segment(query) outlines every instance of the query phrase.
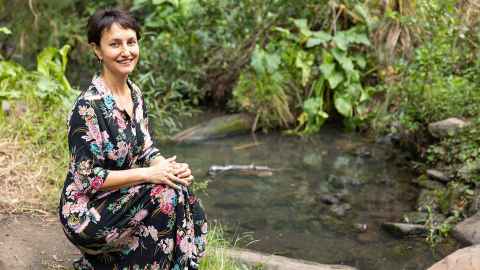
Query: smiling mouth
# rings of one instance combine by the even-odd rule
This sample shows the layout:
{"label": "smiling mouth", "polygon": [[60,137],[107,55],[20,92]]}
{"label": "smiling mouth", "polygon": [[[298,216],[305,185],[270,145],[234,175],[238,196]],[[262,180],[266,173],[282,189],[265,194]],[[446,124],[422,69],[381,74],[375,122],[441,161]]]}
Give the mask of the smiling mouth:
{"label": "smiling mouth", "polygon": [[131,59],[127,59],[119,61],[115,61],[118,63],[122,65],[128,65],[132,63],[134,59],[133,58]]}

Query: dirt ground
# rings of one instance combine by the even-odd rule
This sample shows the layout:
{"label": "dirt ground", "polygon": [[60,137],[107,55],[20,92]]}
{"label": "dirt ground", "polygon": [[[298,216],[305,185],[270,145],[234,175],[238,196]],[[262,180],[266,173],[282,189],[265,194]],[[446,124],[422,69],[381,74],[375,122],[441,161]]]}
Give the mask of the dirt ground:
{"label": "dirt ground", "polygon": [[0,214],[0,270],[21,270],[25,269],[32,270],[57,269],[73,269],[71,266],[74,259],[78,258],[80,254],[68,241],[64,235],[60,225],[55,216],[45,216],[41,217],[22,215],[8,215]]}

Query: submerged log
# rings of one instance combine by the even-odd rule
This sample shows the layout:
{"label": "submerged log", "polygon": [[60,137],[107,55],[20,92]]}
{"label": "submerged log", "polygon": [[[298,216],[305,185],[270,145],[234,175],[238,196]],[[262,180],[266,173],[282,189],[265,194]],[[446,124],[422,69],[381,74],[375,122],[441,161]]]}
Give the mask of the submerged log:
{"label": "submerged log", "polygon": [[194,142],[198,141],[224,137],[233,135],[242,134],[250,132],[254,122],[254,118],[248,114],[240,113],[242,114],[237,114],[218,117],[212,119],[204,123],[196,125],[177,134],[172,138],[175,142],[179,143],[186,142]]}
{"label": "submerged log", "polygon": [[270,168],[266,166],[257,166],[252,164],[250,165],[225,165],[227,166],[212,165],[208,170],[208,174],[212,176],[214,176],[218,174],[228,173],[241,174],[239,175],[261,176],[259,177],[272,176],[274,171]]}

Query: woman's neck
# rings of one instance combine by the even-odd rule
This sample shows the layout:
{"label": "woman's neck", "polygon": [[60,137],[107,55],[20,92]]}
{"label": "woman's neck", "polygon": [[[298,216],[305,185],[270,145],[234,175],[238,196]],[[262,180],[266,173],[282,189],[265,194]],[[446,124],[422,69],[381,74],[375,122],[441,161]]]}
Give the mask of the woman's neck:
{"label": "woman's neck", "polygon": [[106,85],[112,93],[112,94],[119,95],[127,94],[128,90],[127,79],[128,79],[128,75],[122,76],[115,75],[104,68],[102,73],[101,76]]}

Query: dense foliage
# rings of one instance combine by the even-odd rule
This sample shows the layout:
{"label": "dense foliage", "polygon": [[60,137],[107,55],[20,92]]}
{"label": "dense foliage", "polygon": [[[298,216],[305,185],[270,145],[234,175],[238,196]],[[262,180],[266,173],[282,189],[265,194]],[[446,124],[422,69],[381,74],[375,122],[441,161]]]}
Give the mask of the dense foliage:
{"label": "dense foliage", "polygon": [[[462,168],[480,163],[480,125],[476,119],[480,111],[480,93],[479,30],[480,6],[477,1],[459,0],[389,0],[385,1],[343,0],[311,0],[299,1],[277,0],[173,0],[31,1],[5,0],[0,3],[0,56],[15,62],[2,61],[0,67],[0,101],[26,98],[50,110],[54,105],[69,102],[71,88],[64,76],[67,51],[71,48],[68,76],[76,87],[98,69],[84,36],[86,20],[97,8],[118,5],[132,11],[143,25],[142,58],[134,78],[146,94],[151,113],[164,134],[177,131],[176,116],[188,114],[200,108],[246,111],[256,116],[254,129],[283,129],[295,134],[317,133],[326,121],[342,121],[347,128],[370,127],[378,134],[394,133],[421,134],[424,139],[417,142],[420,156],[428,166],[446,169],[456,179],[449,187],[436,195],[441,209],[426,208],[431,212],[438,211],[450,219],[438,226],[431,222],[432,232],[431,239],[439,239],[455,221],[462,217],[479,182],[478,176],[463,173]],[[454,116],[469,120],[471,125],[455,137],[436,140],[425,135],[428,123]],[[69,44],[63,50],[47,49],[38,57],[38,71],[27,72],[17,62],[33,69],[35,56],[45,47],[58,47]],[[40,138],[52,135],[47,132],[35,130]]]}

